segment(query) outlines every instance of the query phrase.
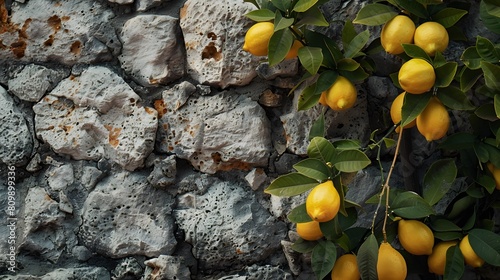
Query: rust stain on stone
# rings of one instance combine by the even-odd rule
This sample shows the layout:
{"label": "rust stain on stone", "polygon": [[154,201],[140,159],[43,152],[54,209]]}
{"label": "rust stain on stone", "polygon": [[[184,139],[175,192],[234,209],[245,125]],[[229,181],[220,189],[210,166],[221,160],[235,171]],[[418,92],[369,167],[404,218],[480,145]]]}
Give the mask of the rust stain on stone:
{"label": "rust stain on stone", "polygon": [[17,58],[21,58],[24,57],[27,45],[25,41],[21,39],[18,40],[18,41],[11,44],[10,46],[11,50],[13,53]]}
{"label": "rust stain on stone", "polygon": [[48,37],[50,38],[45,41],[44,40],[44,44],[43,42],[44,46],[49,47],[53,45],[54,39],[54,34],[52,34]]}
{"label": "rust stain on stone", "polygon": [[213,40],[217,40],[217,35],[215,33],[211,32],[210,31],[207,35],[207,37]]}
{"label": "rust stain on stone", "polygon": [[61,18],[58,17],[60,16],[54,15],[47,20],[48,25],[52,27],[56,33],[61,27]]}
{"label": "rust stain on stone", "polygon": [[219,52],[218,52],[214,42],[210,42],[204,49],[202,52],[202,59],[210,59],[212,58],[218,61],[222,58],[222,54]]}
{"label": "rust stain on stone", "polygon": [[111,146],[115,148],[119,145],[119,141],[118,138],[121,132],[122,128],[113,127],[109,125],[104,125],[105,127],[108,131],[109,132],[108,136],[108,140]]}
{"label": "rust stain on stone", "polygon": [[81,51],[81,42],[79,41],[75,41],[75,43],[74,41],[70,47],[70,52],[76,55],[79,55]]}
{"label": "rust stain on stone", "polygon": [[180,16],[181,20],[183,17],[184,19],[187,13],[187,10],[189,6],[187,4],[183,4],[185,5],[180,9]]}
{"label": "rust stain on stone", "polygon": [[144,107],[145,111],[149,114],[155,114],[155,112],[158,112],[154,109],[149,107]]}
{"label": "rust stain on stone", "polygon": [[159,99],[154,101],[154,107],[158,113],[158,117],[161,118],[162,118],[162,116],[168,112],[163,100],[164,99]]}
{"label": "rust stain on stone", "polygon": [[70,16],[62,16],[61,21],[68,21],[70,18]]}

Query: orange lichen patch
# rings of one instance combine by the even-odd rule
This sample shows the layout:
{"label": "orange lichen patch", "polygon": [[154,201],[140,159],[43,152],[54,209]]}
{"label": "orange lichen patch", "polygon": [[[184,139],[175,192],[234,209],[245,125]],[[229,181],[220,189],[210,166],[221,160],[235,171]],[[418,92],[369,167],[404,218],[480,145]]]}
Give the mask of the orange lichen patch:
{"label": "orange lichen patch", "polygon": [[25,41],[20,39],[20,40],[11,44],[10,48],[13,53],[17,58],[21,58],[24,57],[27,45]]}
{"label": "orange lichen patch", "polygon": [[246,171],[251,169],[252,167],[252,165],[246,162],[237,161],[235,160],[231,160],[233,161],[223,162],[220,164],[218,166],[217,170],[224,171],[238,170],[242,170]]}
{"label": "orange lichen patch", "polygon": [[219,52],[218,52],[214,42],[210,42],[204,49],[202,52],[202,59],[210,59],[212,58],[218,61],[222,58],[222,54]]}
{"label": "orange lichen patch", "polygon": [[81,45],[82,45],[80,41],[75,41],[75,43],[74,41],[70,47],[70,52],[76,55],[79,55],[81,51]]}
{"label": "orange lichen patch", "polygon": [[119,145],[119,141],[118,138],[122,130],[122,128],[113,127],[109,125],[105,125],[105,128],[109,131],[108,140],[111,146],[115,148]]}
{"label": "orange lichen patch", "polygon": [[155,109],[148,107],[144,107],[145,111],[149,114],[155,114],[157,111]]}
{"label": "orange lichen patch", "polygon": [[185,5],[180,9],[180,16],[181,20],[183,17],[184,19],[187,13],[187,10],[189,6],[187,4],[183,4]]}
{"label": "orange lichen patch", "polygon": [[168,112],[163,100],[164,99],[159,99],[154,101],[154,106],[155,110],[158,112],[158,117],[161,118],[162,118],[162,116]]}
{"label": "orange lichen patch", "polygon": [[70,18],[70,16],[62,16],[61,21],[68,21]]}
{"label": "orange lichen patch", "polygon": [[48,25],[52,27],[56,33],[61,27],[61,18],[60,18],[56,15],[52,15],[47,21]]}

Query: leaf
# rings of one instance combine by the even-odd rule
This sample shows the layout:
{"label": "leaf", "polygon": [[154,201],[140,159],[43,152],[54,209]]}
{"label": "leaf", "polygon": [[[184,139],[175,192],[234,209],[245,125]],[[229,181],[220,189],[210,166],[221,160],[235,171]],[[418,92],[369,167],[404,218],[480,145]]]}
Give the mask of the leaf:
{"label": "leaf", "polygon": [[290,3],[290,1],[286,0],[270,0],[270,1],[275,7],[284,12],[285,12],[289,9]]}
{"label": "leaf", "polygon": [[500,91],[500,79],[497,77],[500,77],[500,66],[499,66],[485,61],[481,61],[481,69],[482,69],[484,73],[485,83],[487,87],[495,91]]}
{"label": "leaf", "polygon": [[312,31],[307,28],[304,32],[305,39],[308,46],[320,48],[322,50],[322,54],[324,58],[323,64],[328,67],[334,69],[336,68],[337,61],[343,58],[343,54],[332,39],[321,33]]}
{"label": "leaf", "polygon": [[277,10],[275,15],[274,22],[274,31],[275,33],[280,30],[290,27],[294,22],[294,20],[293,18],[289,18],[283,17],[281,13],[278,11]]}
{"label": "leaf", "polygon": [[326,163],[330,162],[336,153],[334,146],[329,141],[322,137],[316,137],[311,140],[311,141],[307,149],[307,153],[310,158],[315,158],[321,160]]}
{"label": "leaf", "polygon": [[366,73],[362,67],[358,67],[356,70],[352,71],[339,70],[340,74],[352,82],[360,82],[364,80],[370,76],[368,73]]}
{"label": "leaf", "polygon": [[292,249],[300,253],[308,253],[312,252],[318,242],[314,241],[308,241],[301,238],[300,237],[297,241],[292,244]]}
{"label": "leaf", "polygon": [[344,47],[344,51],[346,49],[346,45],[347,47],[351,41],[356,37],[357,33],[352,22],[349,20],[347,20],[344,25],[343,29],[342,30],[342,43]]}
{"label": "leaf", "polygon": [[440,148],[450,150],[458,150],[471,148],[474,143],[476,140],[476,136],[472,134],[465,132],[460,132],[450,135],[440,144]]}
{"label": "leaf", "polygon": [[431,223],[430,222],[430,227],[434,230],[432,231],[441,232],[455,231],[460,232],[462,229],[454,223],[446,219],[442,218],[437,218],[439,219],[433,219]]}
{"label": "leaf", "polygon": [[498,118],[495,111],[494,104],[488,103],[482,105],[474,111],[475,115],[484,120],[493,121],[499,120],[498,119]]}
{"label": "leaf", "polygon": [[468,13],[466,10],[459,9],[455,8],[449,8],[449,7],[443,9],[436,13],[432,15],[433,20],[439,23],[445,27],[446,28],[448,28],[452,26],[459,21],[462,17]]}
{"label": "leaf", "polygon": [[421,58],[425,60],[430,63],[432,62],[432,60],[429,56],[423,49],[416,45],[412,44],[402,44],[402,46],[406,54],[412,58]]}
{"label": "leaf", "polygon": [[469,232],[469,241],[472,248],[477,255],[485,261],[485,262],[494,266],[500,266],[500,235],[487,230],[475,228]]}
{"label": "leaf", "polygon": [[444,280],[451,280],[462,279],[462,276],[465,270],[464,258],[458,246],[451,246],[446,253],[446,263],[445,267]]}
{"label": "leaf", "polygon": [[453,86],[449,86],[444,88],[439,88],[437,91],[437,96],[440,101],[447,107],[454,110],[474,110],[475,108],[464,93],[459,89]]}
{"label": "leaf", "polygon": [[319,184],[319,182],[304,175],[297,173],[288,173],[290,174],[283,175],[275,179],[264,192],[270,194],[281,197],[285,197],[294,196],[305,192],[311,189]]}
{"label": "leaf", "polygon": [[308,158],[297,163],[292,167],[295,169],[301,174],[318,181],[323,181],[327,179],[331,176],[330,170],[322,160],[312,158]]}
{"label": "leaf", "polygon": [[463,237],[463,234],[460,232],[451,231],[445,232],[439,232],[435,231],[434,233],[434,237],[440,240],[445,241],[450,241],[459,239],[459,238]]}
{"label": "leaf", "polygon": [[461,59],[468,68],[474,70],[482,68],[480,63],[482,59],[478,52],[476,47],[475,46],[471,46],[466,49],[465,50],[462,54],[460,59]]}
{"label": "leaf", "polygon": [[292,209],[289,213],[287,217],[290,222],[295,223],[304,223],[312,221],[306,210],[306,204],[304,203]]}
{"label": "leaf", "polygon": [[485,144],[481,142],[475,142],[473,146],[475,152],[477,157],[480,161],[484,163],[488,161],[489,160],[489,156],[488,151]]}
{"label": "leaf", "polygon": [[[481,186],[485,189],[491,194],[495,190],[496,184],[494,179],[488,175],[480,174],[475,181]],[[482,198],[482,194],[481,192],[481,196]],[[470,193],[469,191],[468,194]]]}
{"label": "leaf", "polygon": [[469,196],[464,196],[456,201],[453,205],[451,210],[449,214],[447,215],[449,219],[454,219],[465,213],[463,212],[467,210],[475,203],[475,199]]}
{"label": "leaf", "polygon": [[347,46],[344,46],[344,56],[347,58],[352,58],[356,56],[361,51],[368,41],[370,36],[369,30],[365,30],[354,37],[351,41]]}
{"label": "leaf", "polygon": [[335,148],[339,150],[357,150],[361,148],[360,142],[356,140],[344,139],[340,139],[342,140],[337,140],[332,143]]}
{"label": "leaf", "polygon": [[255,10],[248,13],[245,16],[257,22],[269,21],[274,19],[275,17],[275,15],[271,10],[267,9],[261,9],[259,10]]}
{"label": "leaf", "polygon": [[335,240],[341,237],[343,233],[339,223],[338,220],[338,216],[335,217],[335,218],[328,221],[319,223],[321,231],[326,239],[329,240]]}
{"label": "leaf", "polygon": [[304,12],[308,10],[318,2],[318,0],[299,0],[295,5],[293,8],[293,11],[300,12]]}
{"label": "leaf", "polygon": [[317,47],[304,46],[298,50],[298,55],[300,62],[305,69],[312,75],[316,74],[323,61],[323,56],[322,49]]}
{"label": "leaf", "polygon": [[357,260],[359,271],[361,275],[361,279],[366,280],[377,280],[378,278],[377,272],[378,250],[379,248],[377,240],[374,234],[368,235],[368,237],[359,248],[357,256]]}
{"label": "leaf", "polygon": [[315,83],[311,85],[310,85],[303,90],[300,94],[298,101],[297,108],[298,111],[306,110],[311,108],[318,104],[319,100],[321,96],[321,91],[318,90],[318,85],[319,84]]}
{"label": "leaf", "polygon": [[385,138],[382,139],[385,145],[388,149],[396,145],[397,143],[394,139],[390,138],[383,137]]}
{"label": "leaf", "polygon": [[429,16],[428,12],[422,4],[416,1],[412,0],[393,0],[394,2],[402,8],[419,17],[425,19],[427,19]]}
{"label": "leaf", "polygon": [[482,23],[490,30],[495,33],[500,34],[500,19],[499,21],[500,14],[500,9],[498,5],[493,4],[488,1],[484,0],[480,2],[480,6],[479,13]]}
{"label": "leaf", "polygon": [[498,63],[500,59],[500,58],[495,49],[495,47],[491,41],[486,38],[479,36],[477,36],[476,43],[476,48],[479,55],[484,61],[491,63]]}
{"label": "leaf", "polygon": [[337,66],[338,69],[341,70],[350,71],[354,71],[360,67],[360,64],[355,60],[351,58],[344,58],[340,60],[339,59]]}
{"label": "leaf", "polygon": [[309,140],[313,139],[315,137],[324,137],[325,135],[325,120],[323,110],[319,117],[315,120],[311,126],[309,133]]}
{"label": "leaf", "polygon": [[433,163],[428,170],[424,176],[423,183],[423,197],[426,202],[431,206],[435,204],[440,201],[442,197],[446,194],[451,187],[457,175],[457,168],[453,159],[442,159]]}
{"label": "leaf", "polygon": [[494,97],[494,107],[496,114],[497,118],[500,118],[500,94],[496,94]]}
{"label": "leaf", "polygon": [[296,26],[307,25],[321,26],[325,27],[329,26],[329,22],[325,19],[324,15],[318,7],[312,7],[307,11],[300,16],[300,20],[296,23]]}
{"label": "leaf", "polygon": [[316,276],[316,279],[320,280],[324,278],[332,269],[334,265],[335,261],[337,257],[337,249],[335,245],[332,241],[328,241],[320,240],[314,248],[312,252],[311,261],[311,265],[314,272]]}
{"label": "leaf", "polygon": [[404,100],[402,108],[402,117],[401,126],[403,127],[415,120],[418,115],[424,110],[429,101],[432,96],[430,92],[422,94],[405,94]]}
{"label": "leaf", "polygon": [[392,203],[391,208],[394,214],[403,218],[410,219],[417,219],[426,217],[435,213],[432,207],[421,197],[417,194],[408,190],[397,195]]}
{"label": "leaf", "polygon": [[450,85],[454,78],[458,67],[458,64],[455,62],[447,62],[447,63],[441,66],[434,69],[435,70],[436,78],[435,87],[446,87]]}
{"label": "leaf", "polygon": [[357,24],[361,24],[370,26],[374,26],[381,25],[393,18],[398,14],[393,8],[387,5],[375,3],[373,4],[368,4],[361,8],[353,22],[353,23]]}
{"label": "leaf", "polygon": [[358,150],[341,150],[332,161],[332,163],[336,169],[342,172],[355,172],[360,170],[368,166],[371,162],[369,158],[362,152]]}
{"label": "leaf", "polygon": [[462,74],[461,72],[460,79],[460,87],[463,92],[465,92],[471,89],[483,74],[484,73],[480,70],[482,69],[477,69],[473,70],[466,67],[463,67]]}
{"label": "leaf", "polygon": [[337,215],[339,224],[342,230],[343,229],[344,230],[349,228],[353,225],[354,225],[357,220],[357,210],[353,207],[349,207],[351,208],[346,208],[346,213],[348,214],[347,216],[341,215]]}
{"label": "leaf", "polygon": [[[291,31],[287,28],[275,32],[271,37],[268,45],[269,53],[268,51],[269,66],[273,66],[283,61],[290,49],[294,41],[294,37]],[[299,49],[299,54],[301,50],[305,48],[303,47]]]}

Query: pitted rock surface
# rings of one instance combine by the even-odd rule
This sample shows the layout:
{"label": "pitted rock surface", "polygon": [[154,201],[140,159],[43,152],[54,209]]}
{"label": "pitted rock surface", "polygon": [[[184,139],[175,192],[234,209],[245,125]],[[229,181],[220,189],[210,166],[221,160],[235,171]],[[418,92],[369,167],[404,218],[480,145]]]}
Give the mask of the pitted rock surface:
{"label": "pitted rock surface", "polygon": [[70,75],[61,70],[55,70],[39,65],[30,64],[24,67],[20,72],[16,74],[14,78],[9,80],[8,83],[9,92],[24,100],[32,102],[37,102],[44,96],[46,92],[52,90],[60,80]]}

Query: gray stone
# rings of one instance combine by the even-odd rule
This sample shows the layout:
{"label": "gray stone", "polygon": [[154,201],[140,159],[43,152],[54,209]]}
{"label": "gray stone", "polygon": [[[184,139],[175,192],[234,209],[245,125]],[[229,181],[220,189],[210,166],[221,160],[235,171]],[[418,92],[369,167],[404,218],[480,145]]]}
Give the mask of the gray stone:
{"label": "gray stone", "polygon": [[32,158],[26,167],[26,170],[30,172],[34,172],[38,171],[44,167],[40,164],[42,163],[41,157],[39,153],[36,153]]}
{"label": "gray stone", "polygon": [[245,178],[249,185],[254,191],[259,189],[266,181],[268,177],[267,176],[265,172],[262,168],[253,168],[245,177]]}
{"label": "gray stone", "polygon": [[163,101],[166,113],[160,118],[157,140],[157,150],[164,152],[173,152],[180,158],[189,160],[193,166],[203,172],[212,174],[218,171],[236,169],[249,169],[255,166],[266,166],[271,148],[270,124],[263,109],[254,101],[244,95],[240,95],[227,91],[211,96],[192,96],[184,106],[179,107],[172,101],[179,99],[178,95],[185,93],[172,90],[163,92]]}
{"label": "gray stone", "polygon": [[166,84],[183,76],[185,72],[185,64],[184,49],[183,45],[179,43],[182,37],[178,25],[178,19],[169,16],[155,15],[139,15],[128,20],[124,25],[121,34],[121,39],[123,43],[122,53],[119,57],[123,69],[134,78],[135,81],[144,86],[156,86],[160,84]]}
{"label": "gray stone", "polygon": [[102,267],[81,267],[79,268],[63,268],[57,269],[51,272],[46,274],[39,279],[42,280],[70,280],[74,279],[85,280],[107,280],[111,279],[110,276],[109,271]]}
{"label": "gray stone", "polygon": [[163,280],[170,279],[187,280],[191,279],[191,274],[182,257],[171,256],[165,255],[160,255],[159,257],[145,261],[146,269],[144,275],[144,280]]}
{"label": "gray stone", "polygon": [[209,188],[205,194],[188,193],[183,196],[189,196],[189,200],[183,200],[179,197],[178,208],[174,212],[178,225],[185,233],[185,240],[193,246],[192,253],[199,260],[199,269],[237,269],[247,264],[265,260],[280,248],[280,240],[284,239],[287,228],[285,224],[272,217],[266,209],[256,201],[255,197],[240,184],[235,182],[221,181],[213,177],[207,177]]}
{"label": "gray stone", "polygon": [[283,250],[285,256],[287,260],[289,268],[293,275],[299,275],[301,271],[300,254],[292,248],[293,242],[282,240],[281,243]]}
{"label": "gray stone", "polygon": [[116,74],[104,67],[90,67],[79,76],[73,76],[60,82],[54,90],[33,107],[35,114],[35,130],[38,137],[49,144],[57,153],[70,155],[76,159],[97,160],[104,158],[109,159],[128,170],[134,170],[142,166],[145,159],[154,148],[154,142],[157,126],[157,112],[152,108],[140,105],[140,97]]}
{"label": "gray stone", "polygon": [[173,185],[176,181],[176,177],[177,171],[175,155],[171,155],[163,159],[157,157],[154,161],[154,169],[148,177],[148,182],[155,187],[164,188]]}
{"label": "gray stone", "polygon": [[159,6],[162,2],[166,2],[170,0],[137,0],[136,3],[136,10],[139,12],[143,12],[148,10],[154,7]]}
{"label": "gray stone", "polygon": [[24,100],[32,102],[38,102],[45,94],[47,92],[53,89],[61,79],[68,75],[63,71],[58,71],[50,69],[40,65],[31,64],[24,67],[20,72],[15,74],[14,78],[10,79],[8,83],[9,92]]}
{"label": "gray stone", "polygon": [[268,62],[262,63],[258,65],[257,69],[257,73],[260,78],[267,80],[273,80],[279,77],[288,77],[297,75],[299,67],[299,63],[297,59],[290,59],[282,62],[272,67],[270,67]]}
{"label": "gray stone", "polygon": [[24,118],[23,114],[17,107],[14,102],[14,101],[4,88],[0,86],[0,162],[10,165],[27,163],[28,160],[33,148],[33,138],[28,128],[26,120]]}
{"label": "gray stone", "polygon": [[104,173],[95,167],[91,166],[84,166],[82,170],[81,182],[84,187],[89,191],[92,190],[99,181],[100,180],[102,175]]}
{"label": "gray stone", "polygon": [[110,22],[114,16],[113,12],[99,2],[82,0],[69,0],[59,1],[57,6],[50,0],[31,0],[24,4],[13,3],[11,12],[5,24],[7,32],[0,34],[0,39],[5,47],[0,48],[0,57],[13,60],[17,59],[23,61],[57,62],[72,66],[77,63],[91,63],[97,61],[108,61],[112,59],[112,55],[118,53],[120,49],[120,43]]}
{"label": "gray stone", "polygon": [[285,271],[278,267],[276,267],[269,265],[259,266],[255,264],[247,268],[248,280],[269,279],[273,279],[292,280],[293,278],[291,274]]}
{"label": "gray stone", "polygon": [[93,251],[108,257],[119,258],[135,255],[141,255],[151,257],[172,253],[176,243],[173,233],[174,222],[171,215],[172,198],[168,193],[154,188],[148,184],[145,174],[122,171],[117,172],[101,181],[89,195],[83,206],[83,221],[78,234],[84,245]]}
{"label": "gray stone", "polygon": [[47,181],[50,188],[54,191],[60,191],[65,189],[69,186],[74,183],[74,172],[72,164],[64,164],[60,166],[51,166],[46,173]]}
{"label": "gray stone", "polygon": [[112,272],[112,280],[127,280],[140,279],[144,272],[144,270],[140,264],[135,258],[131,257],[121,260]]}
{"label": "gray stone", "polygon": [[92,253],[87,247],[83,246],[76,246],[72,248],[71,252],[74,257],[78,260],[84,262],[88,260],[92,257]]}
{"label": "gray stone", "polygon": [[188,65],[187,69],[189,75],[200,83],[225,88],[232,85],[246,85],[257,75],[255,69],[258,64],[258,59],[250,54],[243,51],[244,35],[252,23],[244,15],[255,8],[252,4],[236,0],[207,1],[199,0],[187,0],[180,12],[180,24],[184,37]]}
{"label": "gray stone", "polygon": [[111,3],[124,4],[131,4],[135,1],[133,0],[109,0],[107,1]]}

